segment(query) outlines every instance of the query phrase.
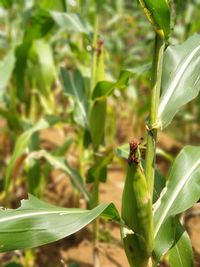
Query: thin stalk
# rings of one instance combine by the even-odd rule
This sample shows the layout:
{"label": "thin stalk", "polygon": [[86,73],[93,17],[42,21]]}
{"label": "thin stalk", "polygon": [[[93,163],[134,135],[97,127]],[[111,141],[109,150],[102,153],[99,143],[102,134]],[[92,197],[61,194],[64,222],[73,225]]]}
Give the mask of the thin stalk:
{"label": "thin stalk", "polygon": [[[93,259],[94,267],[100,267],[99,256],[99,218],[98,218],[94,220],[93,225]],[[99,182],[98,178],[96,179],[95,180],[93,190],[93,207],[96,207],[99,203]]]}
{"label": "thin stalk", "polygon": [[[92,47],[93,49],[92,63],[91,74],[91,93],[94,88],[97,82],[97,78],[96,80],[97,74],[97,46],[98,38],[99,26],[99,22],[97,13],[95,14],[94,27],[94,31]],[[93,261],[94,267],[98,267],[100,266],[99,255],[99,246],[98,242],[99,230],[99,220],[100,219],[96,218],[93,223]],[[92,206],[95,207],[99,204],[99,181],[97,176],[94,182],[93,189]],[[95,160],[95,155],[94,157],[94,162]],[[94,153],[96,152],[94,151],[93,151]]]}
{"label": "thin stalk", "polygon": [[157,34],[156,33],[155,39],[155,43],[153,59],[152,70],[152,79],[151,83],[152,85],[151,96],[150,111],[149,118],[149,122],[147,126],[147,149],[146,156],[145,173],[148,185],[149,190],[151,194],[152,197],[153,195],[154,182],[155,170],[155,160],[156,154],[157,132],[156,125],[158,109],[160,95],[161,83],[162,70],[163,56],[164,48],[165,44],[163,39]]}

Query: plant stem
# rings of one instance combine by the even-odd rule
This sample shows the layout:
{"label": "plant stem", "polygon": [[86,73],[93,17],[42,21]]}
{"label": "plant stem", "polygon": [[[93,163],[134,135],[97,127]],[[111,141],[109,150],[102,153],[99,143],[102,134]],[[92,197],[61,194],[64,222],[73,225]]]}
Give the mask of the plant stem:
{"label": "plant stem", "polygon": [[[99,257],[99,239],[98,241],[99,233],[99,218],[96,218],[93,223],[93,259],[94,267],[98,267],[100,266]],[[99,203],[99,183],[98,179],[95,179],[93,190],[93,207],[96,207]]]}
{"label": "plant stem", "polygon": [[[97,12],[96,12],[94,20],[94,31],[92,47],[93,49],[92,63],[91,74],[91,94],[97,82],[97,78],[96,80],[97,74],[97,51],[96,53],[98,37],[99,25],[98,15]],[[94,267],[98,267],[100,266],[99,257],[99,246],[98,242],[99,230],[99,218],[96,218],[93,223],[93,261]],[[93,186],[93,191],[92,204],[93,208],[97,206],[99,203],[99,182],[98,177],[95,177],[95,180]],[[93,153],[95,153],[94,149],[93,148]],[[94,157],[94,163],[95,161],[95,155]]]}
{"label": "plant stem", "polygon": [[149,122],[147,126],[147,151],[146,156],[145,173],[148,185],[149,190],[151,194],[151,197],[153,197],[154,180],[155,170],[155,158],[156,154],[155,152],[157,140],[157,132],[156,125],[158,109],[160,94],[161,84],[162,70],[163,56],[164,48],[165,44],[163,39],[157,34],[156,33],[155,39],[155,43],[153,59],[152,68],[152,79],[151,83],[152,85],[151,96],[150,111],[149,118]]}

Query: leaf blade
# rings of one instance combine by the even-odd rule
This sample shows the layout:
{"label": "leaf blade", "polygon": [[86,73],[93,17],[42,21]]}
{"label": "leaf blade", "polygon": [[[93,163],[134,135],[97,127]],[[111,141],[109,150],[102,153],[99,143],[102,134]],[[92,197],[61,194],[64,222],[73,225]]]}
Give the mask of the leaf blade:
{"label": "leaf blade", "polygon": [[193,261],[193,255],[191,243],[190,239],[186,231],[185,231],[180,238],[173,248],[170,250],[169,255],[169,262],[172,267],[192,267],[194,266]]}
{"label": "leaf blade", "polygon": [[194,98],[199,94],[200,86],[200,76],[199,72],[200,60],[200,35],[196,34],[183,43],[184,44],[173,46],[169,46],[166,51],[164,55],[163,71],[162,80],[162,92],[158,109],[158,116],[157,123],[162,129],[168,126],[171,121],[180,108]]}
{"label": "leaf blade", "polygon": [[85,226],[98,216],[101,215],[111,219],[119,219],[118,213],[112,204],[102,204],[92,210],[70,209],[62,208],[54,206],[39,200],[33,196],[29,194],[29,200],[23,200],[20,209],[0,211],[1,218],[0,219],[0,235],[1,239],[0,244],[0,252],[8,251],[16,249],[21,249],[30,248],[50,243],[70,235],[79,230]]}
{"label": "leaf blade", "polygon": [[18,138],[16,142],[14,150],[12,154],[12,156],[9,162],[6,170],[5,181],[5,189],[7,190],[9,185],[11,174],[14,167],[16,161],[24,152],[27,147],[31,137],[34,133],[40,130],[45,129],[53,125],[59,121],[60,120],[56,117],[52,116],[46,116],[46,118],[44,118],[40,119],[37,123],[27,130],[22,133]]}
{"label": "leaf blade", "polygon": [[[174,233],[172,233],[174,227],[172,219],[174,216],[182,212],[192,206],[198,199],[200,195],[199,193],[200,191],[200,151],[199,147],[186,146],[180,153],[176,159],[173,165],[168,179],[168,185],[164,188],[160,198],[155,204],[154,219],[154,224],[155,252],[159,257],[169,249],[172,244],[173,240]],[[163,246],[159,245],[163,242],[165,245]],[[167,234],[165,229],[169,230]],[[166,238],[168,240],[166,243]]]}

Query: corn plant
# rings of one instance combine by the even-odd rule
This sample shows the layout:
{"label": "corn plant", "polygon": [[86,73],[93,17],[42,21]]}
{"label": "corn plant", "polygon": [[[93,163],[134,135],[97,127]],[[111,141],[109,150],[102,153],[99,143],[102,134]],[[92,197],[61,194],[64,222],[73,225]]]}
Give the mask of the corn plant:
{"label": "corn plant", "polygon": [[[157,1],[147,0],[139,0],[140,4],[153,27],[155,35],[155,43],[151,69],[152,70],[149,114],[146,124],[146,152],[145,159],[142,159],[141,152],[143,146],[137,138],[130,142],[129,148],[125,147],[116,149],[116,154],[121,157],[125,157],[127,162],[127,174],[123,192],[121,217],[113,204],[102,204],[98,205],[98,201],[92,202],[92,210],[76,209],[69,209],[53,206],[38,199],[30,194],[28,200],[22,200],[21,205],[18,209],[0,209],[0,252],[36,247],[56,241],[76,232],[100,216],[115,221],[120,224],[122,240],[127,257],[131,267],[152,267],[157,265],[164,255],[168,254],[169,264],[174,267],[179,266],[185,267],[193,266],[192,251],[189,237],[179,219],[179,215],[194,204],[200,198],[200,147],[188,146],[182,149],[172,165],[169,175],[165,180],[156,168],[156,158],[157,136],[158,130],[163,130],[170,124],[178,111],[186,104],[198,95],[200,86],[200,37],[197,33],[179,45],[170,45],[171,18],[172,16],[171,7],[166,0]],[[97,125],[91,128],[92,114],[97,107],[97,116],[105,116],[105,102],[107,97],[113,93],[115,87],[122,88],[127,84],[128,78],[134,75],[130,70],[122,71],[118,81],[114,82],[101,81],[104,77],[96,78],[95,70],[102,62],[94,57],[92,85],[90,113],[90,121],[88,121],[88,105],[82,90],[76,90],[76,86],[79,81],[82,85],[80,72],[75,72],[72,78],[62,69],[62,73],[67,93],[76,98],[76,103],[80,116],[76,117],[83,127],[90,132],[93,152],[97,152],[102,141],[102,128],[97,133]],[[40,121],[23,135],[16,145],[19,149],[16,149],[9,165],[6,177],[6,185],[8,186],[13,165],[17,157],[23,152],[31,135],[39,130],[55,123],[55,118],[49,117],[44,120]],[[55,166],[68,172],[76,186],[90,203],[90,196],[85,188],[80,176],[67,166],[45,151],[40,151],[39,157],[44,157]],[[99,182],[98,177],[99,172],[98,165],[102,163],[98,161],[92,173],[96,183],[94,189],[98,191]],[[59,15],[54,13],[52,17]]]}

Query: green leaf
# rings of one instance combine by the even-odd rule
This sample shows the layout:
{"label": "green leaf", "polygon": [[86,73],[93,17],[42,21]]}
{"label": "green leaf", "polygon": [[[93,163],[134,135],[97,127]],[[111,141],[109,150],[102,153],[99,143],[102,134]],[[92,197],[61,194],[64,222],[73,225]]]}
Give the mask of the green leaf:
{"label": "green leaf", "polygon": [[140,76],[148,72],[151,68],[151,64],[147,63],[149,64],[144,64],[144,65],[129,69],[121,71],[118,79],[116,82],[104,81],[102,81],[98,82],[93,91],[92,98],[93,100],[99,98],[104,98],[108,96],[112,95],[113,91],[117,88],[119,89],[123,89],[127,87],[128,85],[129,79],[133,77],[134,76]]}
{"label": "green leaf", "polygon": [[56,0],[58,1],[52,0],[42,0],[41,3],[41,7],[45,9],[52,10],[63,11],[67,11],[67,1],[65,0]]}
{"label": "green leaf", "polygon": [[[31,160],[30,160],[26,166],[26,174],[28,182],[28,191],[32,194],[38,197],[40,196],[43,190],[42,186],[43,184],[40,165],[38,160],[33,159]],[[29,150],[31,151],[38,150],[40,146],[40,141],[39,132],[35,132],[31,137],[29,143]]]}
{"label": "green leaf", "polygon": [[[50,45],[45,41],[43,39],[39,39],[34,41],[31,49],[33,62],[39,70],[38,69],[39,74],[38,79],[38,86],[40,86],[40,88],[44,88],[45,88],[47,92],[46,92],[45,96],[48,97],[47,93],[51,93],[47,90],[51,88],[52,83],[54,80],[56,76],[56,71],[54,62],[53,55]],[[42,89],[41,90],[42,94],[43,93]]]}
{"label": "green leaf", "polygon": [[11,8],[13,3],[12,0],[0,0],[0,6],[1,4],[4,8],[8,9]]}
{"label": "green leaf", "polygon": [[140,76],[147,73],[151,70],[152,66],[152,65],[151,63],[147,63],[147,64],[140,65],[140,66],[128,69],[127,71],[131,72],[132,74],[136,76]]}
{"label": "green leaf", "polygon": [[144,12],[146,15],[148,19],[153,26],[156,32],[162,37],[168,38],[170,33],[170,10],[169,5],[167,0],[139,0],[140,3],[144,10]]}
{"label": "green leaf", "polygon": [[11,50],[6,56],[0,63],[0,90],[5,89],[8,83],[13,71],[15,64],[15,59],[14,50]]}
{"label": "green leaf", "polygon": [[98,82],[94,89],[92,97],[93,100],[99,98],[106,97],[112,94],[115,88],[121,89],[126,88],[128,85],[129,78],[133,76],[133,72],[125,70],[123,71],[121,71],[119,78],[116,82],[102,81]]}
{"label": "green leaf", "polygon": [[48,128],[58,122],[60,120],[56,117],[52,116],[47,116],[46,118],[40,119],[37,123],[27,130],[20,135],[17,140],[15,146],[13,153],[6,170],[5,184],[5,188],[7,191],[9,184],[11,175],[15,164],[17,159],[23,154],[28,146],[29,143],[33,134],[38,131]]}
{"label": "green leaf", "polygon": [[55,156],[62,156],[66,155],[66,153],[70,147],[73,141],[72,138],[67,138],[65,142],[60,146],[53,151],[52,154]]}
{"label": "green leaf", "polygon": [[27,21],[25,27],[24,38],[23,42],[31,42],[36,39],[39,39],[43,37],[50,32],[53,27],[55,24],[50,14],[47,10],[41,9],[37,9],[35,12],[31,13],[31,15]]}
{"label": "green leaf", "polygon": [[113,157],[112,153],[107,154],[109,155],[102,155],[101,157],[97,157],[97,159],[95,159],[95,163],[94,164],[88,171],[86,183],[91,183],[95,181],[96,179],[102,182],[106,182],[107,178],[107,167],[111,162]]}
{"label": "green leaf", "polygon": [[7,264],[2,267],[24,267],[20,264],[15,262],[11,262]]}
{"label": "green leaf", "polygon": [[54,101],[52,93],[52,85],[56,78],[56,68],[54,63],[53,54],[51,47],[46,41],[42,39],[38,39],[33,41],[31,48],[29,52],[29,55],[32,61],[32,64],[29,71],[30,71],[30,75],[34,76],[34,79],[39,90],[39,94],[38,94],[47,114],[53,114],[55,109],[54,105]]}
{"label": "green leaf", "polygon": [[22,200],[20,208],[13,210],[0,210],[0,252],[2,252],[19,249],[24,249],[36,247],[56,241],[72,234],[78,231],[88,224],[93,220],[100,215],[108,219],[119,220],[119,216],[117,211],[113,204],[101,204],[92,210],[74,209],[70,209],[53,206],[38,199],[31,195],[29,195],[29,200]]}
{"label": "green leaf", "polygon": [[157,125],[164,129],[172,120],[175,115],[181,107],[190,101],[194,98],[199,94],[200,86],[200,74],[199,70],[200,62],[200,35],[195,34],[195,35],[182,44],[181,45],[171,46],[168,47],[164,55],[163,71],[162,80],[162,92],[159,105],[158,112],[158,120]]}
{"label": "green leaf", "polygon": [[51,14],[52,17],[57,24],[61,27],[68,31],[71,31],[79,33],[83,33],[88,34],[89,32],[86,26],[83,22],[81,18],[78,14],[74,13],[67,13],[52,11]]}
{"label": "green leaf", "polygon": [[84,184],[84,181],[79,172],[75,169],[69,166],[69,165],[66,160],[62,157],[57,157],[51,154],[44,150],[40,150],[40,151],[33,152],[28,156],[27,160],[29,160],[33,158],[36,159],[45,158],[48,162],[50,164],[56,169],[62,170],[63,171],[68,174],[70,178],[72,183],[77,190],[83,194],[87,202],[88,201],[89,203],[90,199],[90,195],[86,188]]}
{"label": "green leaf", "polygon": [[192,267],[194,266],[193,261],[193,253],[190,239],[186,231],[182,234],[182,235],[178,241],[169,252],[169,262],[171,267]]}
{"label": "green leaf", "polygon": [[182,12],[182,11],[184,7],[184,1],[182,0],[178,0],[174,1],[174,2],[176,9],[176,13]]}
{"label": "green leaf", "polygon": [[155,203],[158,199],[159,198],[162,191],[165,186],[166,181],[164,176],[156,169],[155,176],[154,184],[153,199],[153,203]]}
{"label": "green leaf", "polygon": [[23,41],[20,45],[17,46],[15,51],[16,57],[16,63],[15,70],[17,86],[17,93],[20,100],[25,101],[25,82],[24,78],[25,76],[25,72],[27,65],[28,53],[33,41],[33,40],[38,39],[43,37],[53,28],[54,24],[54,22],[49,13],[50,12],[48,12],[44,10],[40,9],[35,12],[31,14],[25,26],[25,29]]}
{"label": "green leaf", "polygon": [[61,68],[61,76],[63,81],[64,87],[64,91],[67,96],[72,96],[75,101],[77,110],[75,110],[74,115],[74,120],[80,125],[85,128],[88,128],[89,123],[88,122],[88,117],[87,113],[88,113],[89,104],[86,95],[83,78],[80,72],[77,70],[72,74],[69,73],[65,68]]}
{"label": "green leaf", "polygon": [[92,142],[94,149],[97,150],[100,144],[102,144],[104,140],[105,123],[106,119],[106,112],[107,104],[105,99],[101,99],[94,102],[91,108],[89,121],[90,123],[89,129],[90,131]]}
{"label": "green leaf", "polygon": [[124,144],[114,149],[114,153],[115,153],[117,157],[121,158],[128,159],[130,148],[129,149],[129,144]]}
{"label": "green leaf", "polygon": [[175,161],[170,172],[167,185],[162,191],[161,196],[155,204],[154,219],[154,230],[155,246],[154,250],[156,255],[158,259],[165,253],[166,253],[173,243],[175,231],[174,216],[184,211],[192,206],[200,197],[200,147],[187,146],[180,152]]}

